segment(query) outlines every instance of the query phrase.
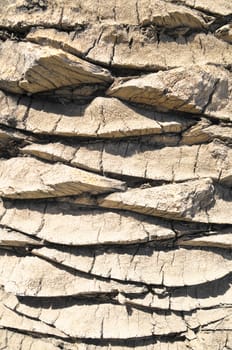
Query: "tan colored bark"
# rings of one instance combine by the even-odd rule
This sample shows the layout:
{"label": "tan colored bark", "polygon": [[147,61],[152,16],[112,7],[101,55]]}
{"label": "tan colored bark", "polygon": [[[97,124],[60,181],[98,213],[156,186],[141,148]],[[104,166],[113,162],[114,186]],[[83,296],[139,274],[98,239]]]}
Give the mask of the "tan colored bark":
{"label": "tan colored bark", "polygon": [[[74,85],[79,85],[83,83],[103,83],[111,82],[112,78],[108,70],[92,64],[59,50],[53,48],[45,47],[30,43],[24,42],[19,43],[11,41],[6,41],[0,45],[1,54],[0,65],[0,88],[14,93],[24,93],[26,92],[33,93],[50,90],[65,86]],[[8,60],[8,67],[3,63]],[[13,69],[17,65],[17,70]]]}
{"label": "tan colored bark", "polygon": [[[138,78],[130,79],[125,81],[119,79],[109,88],[108,93],[109,96],[121,98],[128,101],[135,102],[164,107],[168,109],[181,111],[191,113],[200,113],[224,120],[231,120],[231,112],[232,108],[231,103],[231,73],[221,68],[210,66],[197,66],[193,65],[190,69],[182,67],[164,72],[152,73]],[[204,95],[202,95],[202,88],[204,91]],[[199,80],[201,83],[199,86]]]}
{"label": "tan colored bark", "polygon": [[33,246],[39,246],[43,243],[39,240],[37,240],[27,236],[28,235],[23,234],[20,232],[9,229],[8,229],[1,227],[0,228],[0,246],[22,247]]}
{"label": "tan colored bark", "polygon": [[229,228],[226,233],[217,234],[213,234],[208,236],[197,237],[188,239],[183,238],[179,239],[178,243],[182,246],[186,246],[213,247],[218,247],[227,249],[231,249],[232,245],[232,236],[231,229]]}
{"label": "tan colored bark", "polygon": [[123,193],[116,193],[108,195],[99,200],[99,206],[128,210],[153,216],[163,217],[170,219],[188,221],[207,223],[230,224],[232,223],[230,216],[227,215],[227,211],[231,212],[231,194],[226,187],[222,187],[213,183],[211,178],[190,181],[147,188],[141,188],[129,189]]}
{"label": "tan colored bark", "polygon": [[159,113],[149,109],[145,111],[141,108],[131,107],[119,100],[100,97],[95,98],[89,105],[78,105],[75,103],[61,105],[41,99],[36,100],[26,97],[20,98],[6,93],[0,92],[0,104],[1,108],[0,115],[0,122],[7,126],[11,126],[13,122],[18,129],[32,132],[35,134],[45,134],[63,136],[72,136],[96,138],[97,137],[109,138],[147,135],[167,133],[178,133],[188,128],[196,122],[193,118],[189,120],[179,117],[172,113]]}
{"label": "tan colored bark", "polygon": [[[136,246],[134,247],[129,247],[110,249],[94,249],[94,257],[87,249],[83,258],[84,249],[80,254],[77,248],[71,248],[67,251],[58,251],[54,249],[45,248],[33,249],[34,254],[47,258],[54,262],[57,259],[62,264],[69,267],[99,276],[125,281],[141,282],[146,284],[157,285],[162,285],[170,287],[196,285],[219,279],[229,274],[231,270],[232,263],[229,252],[225,250],[195,249],[190,250],[182,248],[170,250],[156,250],[152,247],[146,246]],[[212,271],[212,264],[218,268]]]}
{"label": "tan colored bark", "polygon": [[104,142],[91,143],[86,146],[66,146],[59,143],[49,144],[33,144],[23,148],[23,153],[34,155],[46,159],[57,161],[66,161],[77,167],[92,171],[102,172],[107,174],[125,176],[137,177],[150,180],[158,180],[170,182],[176,182],[196,179],[210,177],[218,181],[223,181],[225,177],[229,183],[228,174],[232,164],[232,152],[231,148],[219,142],[214,142],[207,144],[200,145],[171,147],[158,148],[135,142],[117,141],[119,142],[102,143]]}
{"label": "tan colored bark", "polygon": [[60,269],[55,265],[37,257],[29,256],[24,257],[16,256],[6,250],[1,250],[0,263],[1,274],[0,281],[6,291],[16,295],[36,297],[56,297],[65,296],[92,295],[108,293],[108,294],[119,291],[123,291],[126,293],[141,293],[144,291],[144,287],[140,287],[113,281],[97,279],[82,274],[69,272],[64,269]]}
{"label": "tan colored bark", "polygon": [[0,305],[0,331],[2,327],[8,329],[8,328],[18,330],[24,332],[33,332],[46,335],[54,336],[58,337],[67,338],[66,334],[56,329],[41,321],[26,317],[23,315],[14,312],[4,305],[4,302],[7,297],[6,293],[1,290],[0,295],[1,300]]}
{"label": "tan colored bark", "polygon": [[[40,161],[33,158],[27,158],[19,157],[6,160],[1,160],[0,185],[0,194],[2,197],[13,198],[43,198],[56,197],[68,195],[76,195],[84,193],[91,193],[95,194],[100,193],[109,192],[117,190],[125,190],[125,184],[120,181],[107,178],[84,171],[80,170],[58,163],[54,166]],[[14,172],[12,172],[12,167],[14,168]]]}
{"label": "tan colored bark", "polygon": [[232,261],[231,257],[232,197],[231,68],[232,64],[231,27],[232,4],[227,0],[129,0],[97,0],[6,0],[0,8],[0,262],[0,349],[19,350],[193,350],[228,350],[232,348]]}
{"label": "tan colored bark", "polygon": [[[13,306],[6,302],[8,306],[23,314],[28,316],[33,315],[35,318],[54,326],[59,330],[70,336],[83,339],[87,338],[98,339],[131,339],[148,337],[152,335],[165,335],[173,333],[181,333],[186,331],[187,327],[184,320],[179,315],[173,314],[158,314],[154,312],[145,312],[140,310],[134,309],[132,313],[128,314],[127,308],[122,305],[115,305],[106,303],[97,305],[81,305],[77,303],[72,306],[67,305],[62,308],[55,308],[46,309],[41,302],[41,308],[19,303]],[[220,319],[219,315],[216,319]]]}
{"label": "tan colored bark", "polygon": [[[106,9],[105,3],[101,0],[97,7],[93,4],[91,0],[81,1],[70,0],[64,3],[63,1],[57,0],[45,4],[33,3],[31,4],[24,0],[17,3],[9,1],[1,12],[0,25],[17,28],[20,23],[22,27],[35,26],[69,28],[74,28],[87,23],[93,23],[102,22],[106,24],[114,23],[120,25],[135,25],[148,23],[150,22],[159,25],[170,27],[182,26],[186,25],[195,28],[199,28],[206,27],[210,17],[200,12],[187,8],[189,7],[180,6],[162,1],[153,1],[141,0],[137,2],[133,0],[126,4],[123,0],[116,1],[110,0]],[[227,5],[227,11],[231,8]],[[26,15],[28,10],[30,16]]]}
{"label": "tan colored bark", "polygon": [[[202,10],[205,12],[210,12],[213,14],[224,16],[230,15],[232,11],[232,4],[229,2],[225,0],[219,0],[216,2],[212,3],[207,0],[180,0],[180,4],[181,3],[188,6],[192,8],[196,8],[197,9]],[[173,0],[167,0],[167,2],[175,3],[177,1]]]}
{"label": "tan colored bark", "polygon": [[[189,25],[174,29],[163,28],[159,31],[156,29],[155,24],[149,24],[143,27],[136,26],[132,26],[128,29],[112,25],[93,26],[76,34],[73,32],[69,34],[52,29],[38,29],[28,34],[27,40],[43,45],[48,44],[54,47],[61,48],[66,51],[77,56],[84,56],[88,59],[99,64],[110,65],[114,67],[120,67],[132,69],[138,69],[150,71],[158,69],[167,69],[196,64],[202,65],[207,64],[214,64],[226,66],[231,64],[231,46],[219,39],[220,34],[218,29],[216,38],[213,34],[197,33],[187,35],[189,29]],[[175,55],[170,54],[175,50]],[[141,55],[136,54],[139,51]]]}
{"label": "tan colored bark", "polygon": [[232,28],[231,24],[227,24],[223,26],[218,29],[217,30],[215,34],[217,37],[227,42],[232,43]]}
{"label": "tan colored bark", "polygon": [[1,202],[1,224],[11,228],[52,243],[81,246],[83,245],[106,244],[123,244],[170,239],[175,237],[175,233],[172,229],[170,224],[159,219],[144,217],[146,216],[120,211],[107,211],[99,209],[85,208],[79,208],[77,204],[70,204],[66,202],[52,202],[50,203],[33,201],[29,202]]}

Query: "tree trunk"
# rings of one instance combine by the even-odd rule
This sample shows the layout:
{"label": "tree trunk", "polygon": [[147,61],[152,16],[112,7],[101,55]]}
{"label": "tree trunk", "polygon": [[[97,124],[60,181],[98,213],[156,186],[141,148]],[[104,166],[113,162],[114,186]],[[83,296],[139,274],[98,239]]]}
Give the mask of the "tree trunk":
{"label": "tree trunk", "polygon": [[122,0],[67,0],[7,0],[0,8],[0,287],[0,348],[12,350],[111,350],[228,350],[232,348],[232,127],[232,2],[225,0],[130,0],[126,2]]}

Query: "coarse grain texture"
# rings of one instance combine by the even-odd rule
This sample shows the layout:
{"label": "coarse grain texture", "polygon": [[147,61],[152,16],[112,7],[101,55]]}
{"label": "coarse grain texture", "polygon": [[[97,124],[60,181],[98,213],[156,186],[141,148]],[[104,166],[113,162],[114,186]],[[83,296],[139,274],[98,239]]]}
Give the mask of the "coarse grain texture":
{"label": "coarse grain texture", "polygon": [[97,0],[0,0],[0,350],[230,350],[232,346],[232,59],[232,4],[230,0],[128,0]]}

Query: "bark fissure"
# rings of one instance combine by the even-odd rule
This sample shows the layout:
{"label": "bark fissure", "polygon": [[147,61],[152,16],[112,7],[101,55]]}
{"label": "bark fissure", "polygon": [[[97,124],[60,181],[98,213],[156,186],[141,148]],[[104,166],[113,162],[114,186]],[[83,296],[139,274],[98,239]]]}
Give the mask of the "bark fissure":
{"label": "bark fissure", "polygon": [[19,2],[8,1],[0,10],[0,248],[0,349],[46,350],[161,350],[215,350],[232,348],[232,190],[232,138],[231,134],[232,96],[231,58],[232,54],[231,4],[227,1],[171,0],[109,0],[108,6],[101,1],[84,0],[63,2],[56,0],[23,0]]}

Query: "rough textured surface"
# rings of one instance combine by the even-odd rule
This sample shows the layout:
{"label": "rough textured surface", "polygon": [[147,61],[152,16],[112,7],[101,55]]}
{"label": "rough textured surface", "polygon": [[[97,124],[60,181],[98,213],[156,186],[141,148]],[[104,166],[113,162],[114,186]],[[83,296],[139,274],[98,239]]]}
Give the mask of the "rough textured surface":
{"label": "rough textured surface", "polygon": [[1,300],[0,303],[0,330],[3,328],[10,329],[18,331],[27,332],[34,332],[40,335],[42,334],[47,335],[51,335],[57,337],[65,338],[66,336],[65,334],[57,329],[55,329],[47,324],[31,318],[28,318],[21,314],[14,312],[4,305],[4,301],[9,297],[5,292],[1,290],[0,295]]}
{"label": "rough textured surface", "polygon": [[174,290],[162,288],[153,288],[152,291],[136,297],[129,296],[122,298],[120,296],[116,298],[120,301],[123,300],[123,304],[151,309],[167,309],[187,312],[198,309],[205,309],[222,306],[228,307],[232,305],[231,299],[232,295],[231,280],[231,275],[229,275],[224,278],[200,285],[183,287],[174,289]]}
{"label": "rough textured surface", "polygon": [[20,232],[5,228],[6,227],[0,227],[0,246],[13,246],[17,247],[38,246],[42,244],[40,240],[37,240],[30,237]]}
{"label": "rough textured surface", "polygon": [[[230,273],[232,263],[229,252],[197,249],[192,248],[191,250],[181,248],[167,251],[163,250],[156,250],[152,247],[140,246],[105,250],[101,249],[92,251],[87,250],[84,255],[84,250],[79,253],[78,249],[73,248],[69,248],[69,251],[57,251],[53,249],[46,248],[36,249],[32,251],[40,256],[56,261],[60,262],[64,265],[96,275],[121,280],[131,281],[154,285],[162,285],[170,287],[201,284],[221,278]],[[209,261],[219,266],[216,271],[212,271]],[[199,275],[199,269],[203,271]]]}
{"label": "rough textured surface", "polygon": [[[104,7],[104,2],[101,0],[98,7],[90,1],[77,1],[71,0],[66,4],[58,0],[52,2],[44,1],[40,3],[35,1],[31,5],[27,0],[23,0],[16,4],[10,0],[1,11],[1,26],[16,27],[21,23],[21,27],[34,25],[48,27],[54,26],[74,28],[79,24],[94,23],[102,22],[107,24],[112,23],[119,24],[136,25],[150,22],[157,25],[170,27],[187,26],[194,28],[205,27],[210,18],[203,13],[197,11],[191,10],[186,7],[173,4],[169,4],[159,0],[154,1],[140,0],[136,6],[136,1],[132,1],[125,5],[123,0],[116,1],[110,0],[108,8]],[[26,11],[30,12],[30,16],[25,16]],[[227,11],[230,11],[230,5],[227,5]],[[218,14],[225,14],[225,11]]]}
{"label": "rough textured surface", "polygon": [[[116,180],[109,179],[61,164],[56,164],[55,167],[32,158],[27,158],[20,157],[7,160],[1,160],[0,185],[0,193],[2,197],[15,198],[42,198],[57,197],[67,195],[77,195],[83,193],[91,193],[95,194],[99,193],[110,192],[116,190],[124,190],[125,186],[124,183]],[[14,167],[14,172],[12,172],[12,167]],[[27,181],[25,183],[25,176]]]}
{"label": "rough textured surface", "polygon": [[229,229],[228,232],[207,236],[198,237],[187,239],[183,239],[183,238],[178,241],[179,244],[183,246],[197,246],[208,247],[206,246],[213,247],[219,247],[231,249],[232,247],[232,236],[231,229]]}
{"label": "rough textured surface", "polygon": [[23,153],[34,155],[49,160],[66,161],[77,167],[113,175],[137,177],[152,180],[158,180],[172,182],[176,182],[201,178],[209,177],[222,182],[232,167],[232,149],[221,143],[216,141],[208,144],[188,146],[170,147],[165,147],[161,149],[157,147],[150,147],[145,144],[134,142],[130,142],[118,141],[120,142],[102,143],[91,143],[86,146],[75,147],[63,145],[59,143],[49,144],[34,144],[27,146],[22,149]]}
{"label": "rough textured surface", "polygon": [[231,189],[214,184],[210,177],[205,179],[196,180],[175,184],[171,184],[160,186],[146,188],[130,189],[123,193],[117,193],[108,195],[99,200],[99,205],[106,207],[129,210],[154,216],[165,217],[171,219],[201,222],[208,223],[232,224],[231,218],[228,214],[232,209],[231,201],[232,197]]}
{"label": "rough textured surface", "polygon": [[[122,305],[116,305],[105,303],[97,305],[79,305],[78,303],[71,305],[63,303],[62,308],[51,308],[47,310],[43,307],[47,304],[42,303],[42,310],[35,302],[35,307],[25,304],[14,305],[14,309],[22,314],[33,317],[54,326],[62,332],[72,337],[86,339],[84,338],[101,339],[131,339],[148,337],[152,335],[165,335],[173,333],[181,333],[187,331],[187,325],[180,315],[176,314],[164,315],[166,320],[162,320],[162,313],[150,312],[145,312],[136,308],[129,316],[126,306]],[[222,316],[218,315],[214,319],[218,320]],[[112,332],[112,322],[115,326]]]}
{"label": "rough textured surface", "polygon": [[[91,61],[99,64],[110,65],[114,67],[123,67],[129,69],[138,69],[146,71],[150,71],[160,69],[168,69],[183,66],[189,67],[193,64],[215,64],[227,67],[231,62],[231,56],[232,50],[231,46],[226,43],[231,41],[230,32],[225,33],[225,29],[218,29],[215,36],[209,33],[191,33],[191,29],[184,27],[175,29],[166,27],[157,30],[154,24],[148,25],[141,26],[133,26],[128,29],[122,26],[111,25],[107,27],[103,25],[99,28],[94,26],[76,34],[72,32],[69,34],[52,29],[43,30],[39,29],[30,33],[26,38],[30,41],[44,45],[48,44],[54,47],[59,47],[70,53],[79,56],[84,56]],[[175,55],[170,55],[171,50],[175,51]],[[182,36],[182,32],[187,35]],[[219,38],[227,41],[218,40]],[[138,49],[141,55],[138,55]]]}
{"label": "rough textured surface", "polygon": [[[162,107],[173,110],[177,110],[190,113],[204,113],[215,118],[232,120],[231,115],[232,108],[231,101],[231,73],[223,69],[212,66],[196,66],[189,68],[179,68],[164,72],[152,73],[138,78],[130,79],[125,81],[120,79],[111,86],[108,91],[108,95],[121,98],[129,101]],[[204,94],[201,93],[203,89]]]}
{"label": "rough textured surface", "polygon": [[107,4],[102,0],[6,0],[0,10],[0,349],[23,350],[226,350],[232,349],[232,150],[232,28],[232,6],[230,0],[129,0],[109,0]]}
{"label": "rough textured surface", "polygon": [[64,269],[60,269],[48,262],[32,256],[25,257],[15,256],[3,250],[0,251],[1,280],[1,284],[7,292],[11,292],[16,295],[42,297],[53,297],[91,294],[112,293],[117,291],[134,292],[142,292],[144,288],[134,288],[129,285],[124,285],[116,282],[104,281],[93,278],[92,279],[87,276],[79,275],[76,273],[69,272]]}
{"label": "rough textured surface", "polygon": [[[5,226],[15,229],[28,235],[37,237],[48,242],[69,245],[117,244],[123,244],[165,239],[174,238],[175,233],[171,226],[171,224],[160,219],[152,218],[128,212],[85,208],[79,208],[77,204],[71,204],[67,202],[54,202],[48,203],[44,201],[32,201],[27,203],[19,201],[15,202],[5,201],[1,203],[1,216],[0,223]],[[32,222],[28,222],[30,218]]]}
{"label": "rough textured surface", "polygon": [[79,345],[72,344],[68,342],[46,336],[46,334],[41,338],[34,334],[28,335],[21,333],[15,333],[14,331],[5,329],[0,329],[0,345],[2,349],[15,350],[25,350],[29,349],[34,350],[44,350],[42,349],[51,350],[63,349],[68,350],[79,350]]}
{"label": "rough textured surface", "polygon": [[22,98],[1,92],[0,103],[1,109],[0,116],[0,120],[3,125],[10,126],[15,123],[16,128],[39,134],[47,134],[51,135],[88,137],[92,138],[99,137],[107,138],[116,137],[123,137],[145,135],[180,132],[192,125],[195,121],[179,117],[173,113],[159,113],[149,109],[145,111],[141,108],[131,107],[115,98],[111,99],[103,97],[97,97],[87,105],[79,105],[73,103],[66,105],[57,105],[57,103],[44,101],[44,99]]}
{"label": "rough textured surface", "polygon": [[[232,10],[232,4],[226,0],[218,0],[217,2],[213,3],[212,3],[207,0],[180,0],[179,3],[189,6],[189,7],[201,10],[204,12],[222,16],[226,16],[231,14]],[[175,3],[177,1],[175,0],[164,0],[171,3]]]}
{"label": "rough textured surface", "polygon": [[[72,337],[86,339],[90,333],[92,339],[125,339],[123,338],[132,339],[136,337],[141,338],[147,338],[151,333],[155,336],[173,334],[182,334],[189,329],[195,329],[200,326],[206,329],[216,322],[219,321],[227,322],[230,318],[231,308],[223,309],[212,309],[207,315],[207,310],[201,310],[193,312],[191,316],[187,314],[183,317],[178,313],[154,312],[156,311],[144,312],[136,308],[129,316],[125,305],[114,305],[105,303],[98,305],[79,305],[78,303],[74,305],[69,305],[69,303],[61,303],[62,309],[58,307],[53,308],[51,302],[49,310],[43,309],[44,306],[49,304],[41,302],[42,309],[36,302],[34,306],[23,302],[23,303],[18,302],[16,298],[9,298],[4,301],[4,305],[26,316],[33,317],[56,327],[66,334]],[[135,326],[136,319],[141,321],[141,327],[136,329]],[[113,333],[109,326],[114,321],[115,327]],[[75,314],[81,318],[75,322]],[[123,328],[117,327],[117,324],[125,326]],[[165,320],[162,320],[162,315]]]}
{"label": "rough textured surface", "polygon": [[[110,82],[112,79],[108,71],[77,58],[71,55],[67,54],[60,50],[53,49],[46,47],[41,47],[35,44],[27,43],[16,43],[12,41],[6,41],[0,45],[1,57],[0,65],[1,69],[0,72],[1,76],[0,83],[0,88],[4,90],[19,93],[28,92],[33,93],[50,90],[65,86],[74,85],[79,85],[83,83],[89,83]],[[8,62],[8,67],[3,62],[7,60]],[[15,66],[17,66],[17,70],[14,70]]]}

